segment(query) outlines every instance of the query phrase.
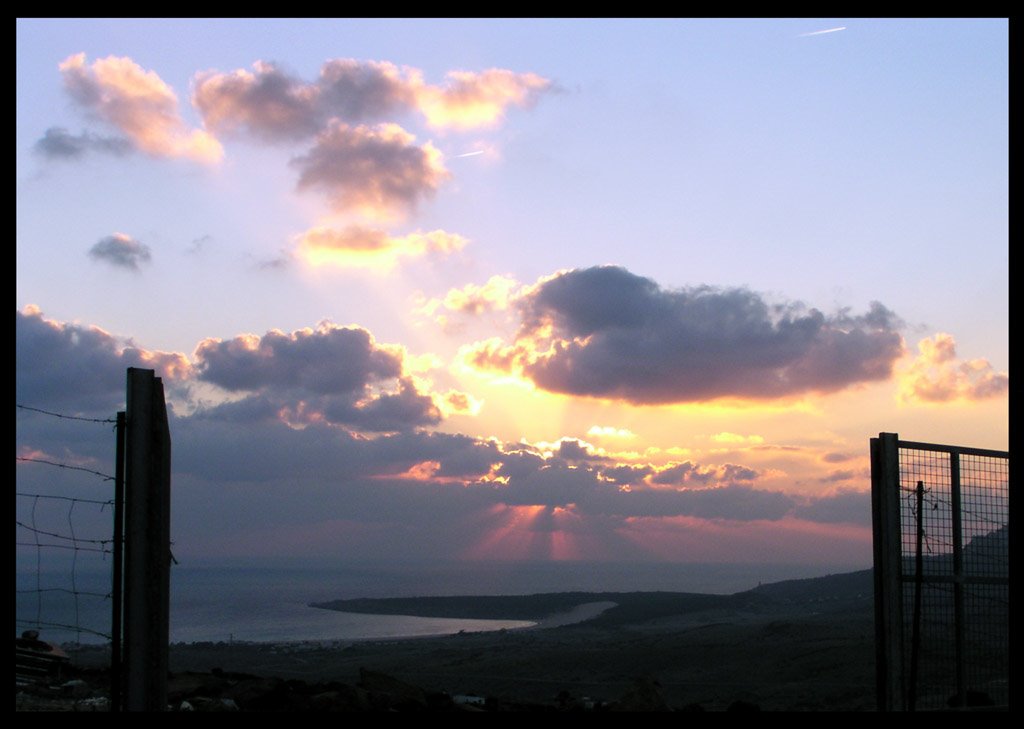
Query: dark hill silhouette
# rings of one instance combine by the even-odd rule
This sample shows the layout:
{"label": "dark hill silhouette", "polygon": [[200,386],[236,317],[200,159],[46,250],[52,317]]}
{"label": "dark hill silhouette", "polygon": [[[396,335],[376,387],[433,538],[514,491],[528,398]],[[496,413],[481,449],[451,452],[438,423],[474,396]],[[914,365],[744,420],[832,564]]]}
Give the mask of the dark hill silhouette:
{"label": "dark hill silhouette", "polygon": [[756,614],[787,610],[802,612],[818,612],[870,607],[873,593],[872,570],[862,570],[857,572],[768,584],[730,595],[672,592],[572,592],[525,595],[382,598],[363,598],[313,603],[312,607],[356,613],[473,619],[541,620],[554,614],[566,612],[584,603],[613,602],[615,606],[586,621],[587,626],[600,627],[639,623],[674,617],[719,612],[720,615],[739,612]]}

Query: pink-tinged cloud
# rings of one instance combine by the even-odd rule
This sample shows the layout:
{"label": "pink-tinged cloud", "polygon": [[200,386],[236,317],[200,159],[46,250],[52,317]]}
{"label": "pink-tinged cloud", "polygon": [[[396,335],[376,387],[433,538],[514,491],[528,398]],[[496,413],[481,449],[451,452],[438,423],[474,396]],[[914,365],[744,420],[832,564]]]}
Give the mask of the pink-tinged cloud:
{"label": "pink-tinged cloud", "polygon": [[668,518],[632,518],[619,530],[619,534],[665,560],[747,563],[766,562],[812,564],[827,563],[862,564],[871,561],[871,526],[831,523],[823,524],[791,517],[776,521],[736,522],[726,520],[707,521],[691,517]]}
{"label": "pink-tinged cloud", "polygon": [[425,232],[416,232],[403,236],[392,236],[383,230],[354,225],[339,230],[325,227],[313,228],[301,236],[298,243],[299,252],[314,265],[333,265],[343,267],[391,267],[401,258],[412,258],[427,255],[448,255],[462,249],[468,242],[466,238],[440,230]]}
{"label": "pink-tinged cloud", "polygon": [[416,94],[419,108],[431,126],[442,128],[466,129],[494,126],[503,120],[506,110],[512,106],[523,108],[532,107],[543,93],[550,91],[553,86],[549,80],[532,73],[517,73],[502,69],[490,69],[482,72],[453,71],[446,74],[446,84],[440,87],[425,85],[418,87]]}
{"label": "pink-tinged cloud", "polygon": [[821,456],[821,460],[827,463],[841,463],[860,457],[856,454],[839,452],[829,452]]}
{"label": "pink-tinged cloud", "polygon": [[196,76],[192,100],[207,127],[220,133],[246,132],[265,140],[296,140],[317,134],[333,118],[349,124],[392,120],[411,112],[420,112],[432,127],[466,130],[500,124],[508,107],[528,108],[553,87],[551,82],[535,74],[493,69],[477,73],[461,71],[447,73],[445,85],[437,86],[426,83],[420,70],[387,62],[333,59],[325,62],[316,81],[306,82],[291,76],[272,63],[257,61],[251,70],[240,69],[229,73],[211,71]]}
{"label": "pink-tinged cloud", "polygon": [[357,212],[378,217],[384,217],[410,212],[423,200],[432,196],[449,175],[442,162],[440,152],[429,142],[417,147],[413,136],[395,124],[351,127],[335,121],[317,137],[316,145],[306,154],[291,161],[300,173],[298,184],[299,191],[315,190],[324,194],[336,210]]}
{"label": "pink-tinged cloud", "polygon": [[[808,499],[793,510],[794,516],[804,520],[828,524],[844,523],[868,526],[871,524],[871,498],[870,491],[845,487],[841,487],[832,492]],[[865,474],[865,482],[870,478],[870,474]]]}
{"label": "pink-tinged cloud", "polygon": [[950,334],[938,333],[932,337],[923,339],[918,345],[919,353],[902,377],[901,388],[901,398],[907,402],[921,402],[936,403],[956,401],[979,401],[1003,396],[1008,393],[1008,374],[995,371],[990,362],[984,359],[976,359],[964,361],[957,358],[955,340]]}
{"label": "pink-tinged cloud", "polygon": [[67,91],[78,104],[100,119],[116,127],[141,151],[156,157],[184,157],[206,163],[218,162],[224,155],[219,141],[202,129],[189,129],[179,113],[177,95],[154,71],[146,71],[129,58],[110,56],[87,65],[85,53],[80,53],[69,57],[59,65]]}
{"label": "pink-tinged cloud", "polygon": [[771,304],[760,295],[744,289],[722,289],[706,286],[675,290],[662,289],[655,282],[618,267],[607,266],[563,272],[539,282],[516,301],[522,322],[516,339],[510,346],[494,338],[466,350],[464,360],[477,367],[512,372],[532,380],[537,386],[552,392],[620,400],[638,404],[689,402],[727,398],[769,399],[836,391],[853,385],[888,379],[904,349],[897,317],[876,301],[865,315],[852,316],[844,310],[830,317],[797,303]]}
{"label": "pink-tinged cloud", "polygon": [[96,260],[105,262],[117,267],[125,268],[134,271],[138,271],[141,264],[148,263],[151,259],[151,251],[146,245],[124,233],[115,233],[101,239],[89,249],[89,255]]}

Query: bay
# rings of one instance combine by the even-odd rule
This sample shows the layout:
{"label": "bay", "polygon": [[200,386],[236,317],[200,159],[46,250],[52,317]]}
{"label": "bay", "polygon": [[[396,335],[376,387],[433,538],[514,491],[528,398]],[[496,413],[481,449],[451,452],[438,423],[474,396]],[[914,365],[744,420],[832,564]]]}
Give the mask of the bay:
{"label": "bay", "polygon": [[[758,583],[815,576],[861,568],[843,565],[835,569],[802,565],[543,563],[444,563],[340,565],[279,562],[275,564],[191,564],[172,568],[170,637],[172,642],[277,642],[378,640],[517,628],[533,625],[524,621],[471,620],[404,616],[352,614],[309,607],[310,603],[350,598],[464,595],[504,595],[575,591],[668,591],[728,594],[755,587]],[[109,564],[69,569],[48,569],[22,563],[17,568],[16,633],[40,625],[42,639],[54,642],[103,643],[110,634]]]}

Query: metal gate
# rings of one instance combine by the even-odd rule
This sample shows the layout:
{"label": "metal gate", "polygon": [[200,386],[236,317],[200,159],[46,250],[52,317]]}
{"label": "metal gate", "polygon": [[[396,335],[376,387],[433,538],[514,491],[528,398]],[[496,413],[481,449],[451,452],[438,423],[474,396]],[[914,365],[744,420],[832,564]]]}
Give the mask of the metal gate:
{"label": "metal gate", "polygon": [[924,710],[1005,707],[1009,704],[1009,452],[905,441],[895,434],[883,433],[871,440],[878,710]]}

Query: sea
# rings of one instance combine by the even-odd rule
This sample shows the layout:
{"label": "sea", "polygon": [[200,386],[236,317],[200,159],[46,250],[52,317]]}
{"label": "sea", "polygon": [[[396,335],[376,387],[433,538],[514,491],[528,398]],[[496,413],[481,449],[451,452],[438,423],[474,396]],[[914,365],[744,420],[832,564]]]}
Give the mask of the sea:
{"label": "sea", "polygon": [[[310,603],[340,599],[459,595],[515,595],[575,591],[593,592],[663,591],[729,594],[753,588],[759,584],[864,569],[863,565],[814,566],[789,564],[653,564],[557,562],[539,563],[485,563],[467,562],[407,564],[197,563],[172,566],[170,639],[172,643],[217,642],[316,642],[327,643],[385,640],[520,628],[534,625],[527,621],[450,619],[348,613],[311,607]],[[104,643],[109,640],[111,620],[110,565],[51,568],[28,561],[16,565],[16,635],[27,629],[39,629],[41,639],[56,643]]]}

